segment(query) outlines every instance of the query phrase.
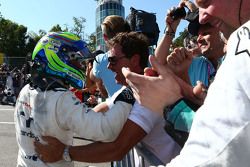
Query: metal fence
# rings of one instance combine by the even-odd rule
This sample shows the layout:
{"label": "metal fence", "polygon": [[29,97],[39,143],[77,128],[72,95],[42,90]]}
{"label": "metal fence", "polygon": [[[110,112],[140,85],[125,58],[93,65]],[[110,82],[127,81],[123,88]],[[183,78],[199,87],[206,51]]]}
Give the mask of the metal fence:
{"label": "metal fence", "polygon": [[134,148],[129,151],[123,159],[122,161],[116,161],[111,163],[111,166],[114,167],[144,167],[153,166],[164,165],[164,163],[160,160],[149,150],[145,147],[143,143],[138,143]]}

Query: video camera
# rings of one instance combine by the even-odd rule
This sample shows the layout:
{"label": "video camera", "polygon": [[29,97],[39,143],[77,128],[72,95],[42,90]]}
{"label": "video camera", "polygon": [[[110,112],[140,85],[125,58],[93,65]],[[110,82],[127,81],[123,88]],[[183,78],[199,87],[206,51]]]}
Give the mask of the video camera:
{"label": "video camera", "polygon": [[170,15],[174,21],[175,20],[176,20],[180,18],[185,18],[186,14],[185,7],[179,7],[174,9],[173,9],[170,14]]}

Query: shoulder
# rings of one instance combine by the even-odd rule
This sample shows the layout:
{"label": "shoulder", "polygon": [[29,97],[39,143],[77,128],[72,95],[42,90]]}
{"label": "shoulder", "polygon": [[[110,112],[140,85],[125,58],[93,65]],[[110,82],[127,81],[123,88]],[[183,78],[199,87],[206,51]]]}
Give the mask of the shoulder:
{"label": "shoulder", "polygon": [[135,99],[133,95],[132,89],[129,87],[127,87],[123,89],[115,99],[114,102],[115,103],[118,101],[122,101],[130,104],[133,105],[135,101]]}
{"label": "shoulder", "polygon": [[100,54],[96,56],[96,59],[99,63],[99,61],[103,61],[107,60],[108,56],[108,52],[102,54]]}
{"label": "shoulder", "polygon": [[233,32],[228,41],[228,52],[237,56],[237,55],[246,54],[250,57],[250,25],[250,21],[248,21],[248,22],[244,24],[235,31]]}

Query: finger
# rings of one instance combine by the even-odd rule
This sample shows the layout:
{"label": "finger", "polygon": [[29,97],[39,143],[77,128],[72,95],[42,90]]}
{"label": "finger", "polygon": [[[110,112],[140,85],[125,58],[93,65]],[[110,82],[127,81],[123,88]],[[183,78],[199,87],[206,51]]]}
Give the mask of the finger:
{"label": "finger", "polygon": [[146,76],[142,75],[132,72],[128,69],[123,67],[122,70],[122,72],[125,77],[129,83],[127,84],[131,84],[131,83],[136,86],[137,84],[142,82],[144,81],[144,77]]}
{"label": "finger", "polygon": [[135,86],[135,84],[133,84],[130,80],[126,79],[126,81],[128,84],[132,89],[133,93],[138,93],[139,91],[138,86],[139,88],[139,85]]}
{"label": "finger", "polygon": [[38,154],[38,158],[42,161],[44,162],[43,157],[41,154]]}
{"label": "finger", "polygon": [[158,76],[157,72],[152,68],[148,67],[147,66],[144,70],[144,75],[147,76]]}
{"label": "finger", "polygon": [[35,152],[39,153],[37,154],[42,154],[42,150],[43,146],[41,143],[37,141],[38,142],[34,142],[35,150]]}
{"label": "finger", "polygon": [[185,60],[187,56],[185,50],[187,50],[182,47],[180,50],[179,60],[181,61],[181,62]]}
{"label": "finger", "polygon": [[191,59],[193,58],[193,52],[189,50],[185,49],[185,52],[186,58]]}
{"label": "finger", "polygon": [[193,88],[193,92],[196,97],[201,99],[205,99],[207,92],[207,90],[205,86],[201,81],[197,81],[197,85]]}
{"label": "finger", "polygon": [[163,75],[169,73],[171,73],[171,70],[165,65],[160,64],[154,56],[150,56],[149,59],[152,66],[159,75]]}

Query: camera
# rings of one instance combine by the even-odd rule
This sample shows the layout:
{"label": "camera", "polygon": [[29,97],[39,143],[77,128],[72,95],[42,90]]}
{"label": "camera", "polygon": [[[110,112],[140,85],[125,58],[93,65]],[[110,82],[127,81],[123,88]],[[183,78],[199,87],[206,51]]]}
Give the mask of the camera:
{"label": "camera", "polygon": [[182,18],[186,16],[186,12],[184,7],[180,7],[176,8],[173,10],[172,11],[170,14],[170,16],[171,16],[173,20],[178,20],[176,19]]}

